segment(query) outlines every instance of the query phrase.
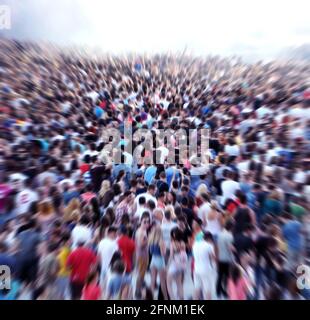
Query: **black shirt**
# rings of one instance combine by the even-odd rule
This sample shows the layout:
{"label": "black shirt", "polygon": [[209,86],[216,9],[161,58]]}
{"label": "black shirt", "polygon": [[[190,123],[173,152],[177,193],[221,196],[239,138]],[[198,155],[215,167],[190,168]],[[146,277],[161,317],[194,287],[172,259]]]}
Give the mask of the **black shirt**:
{"label": "black shirt", "polygon": [[245,229],[245,227],[251,223],[250,209],[248,208],[240,208],[240,206],[237,210],[237,211],[235,214],[235,223],[234,234],[238,234],[243,232]]}
{"label": "black shirt", "polygon": [[186,215],[188,226],[189,224],[190,228],[192,227],[192,223],[194,219],[194,215],[193,210],[192,210],[188,208],[182,208],[182,212]]}
{"label": "black shirt", "polygon": [[234,245],[236,249],[237,255],[238,256],[240,256],[242,253],[247,252],[249,253],[255,249],[255,245],[254,242],[251,237],[248,236],[243,234],[237,234],[234,239]]}

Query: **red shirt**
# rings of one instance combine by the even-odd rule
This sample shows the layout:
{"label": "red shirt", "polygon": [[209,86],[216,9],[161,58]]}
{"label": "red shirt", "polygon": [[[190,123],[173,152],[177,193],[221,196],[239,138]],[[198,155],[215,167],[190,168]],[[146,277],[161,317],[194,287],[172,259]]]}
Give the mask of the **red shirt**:
{"label": "red shirt", "polygon": [[99,300],[101,296],[101,290],[99,285],[95,284],[90,284],[86,286],[84,286],[82,294],[82,300]]}
{"label": "red shirt", "polygon": [[82,174],[82,175],[89,171],[90,167],[89,164],[84,163],[80,166],[80,170]]}
{"label": "red shirt", "polygon": [[237,198],[236,200],[232,201],[228,204],[227,209],[226,207],[227,211],[231,214],[234,214],[240,203],[240,200]]}
{"label": "red shirt", "polygon": [[107,104],[106,101],[103,100],[100,104],[100,107],[103,109],[105,109]]}
{"label": "red shirt", "polygon": [[96,264],[97,258],[96,256],[91,249],[84,247],[79,247],[73,251],[68,257],[67,261],[67,265],[71,270],[71,274],[70,278],[72,282],[84,283],[90,271],[92,266]]}
{"label": "red shirt", "polygon": [[132,239],[127,236],[122,235],[118,240],[118,246],[120,251],[121,251],[124,263],[125,263],[126,268],[126,272],[131,272],[132,266],[132,260],[135,249],[135,243]]}

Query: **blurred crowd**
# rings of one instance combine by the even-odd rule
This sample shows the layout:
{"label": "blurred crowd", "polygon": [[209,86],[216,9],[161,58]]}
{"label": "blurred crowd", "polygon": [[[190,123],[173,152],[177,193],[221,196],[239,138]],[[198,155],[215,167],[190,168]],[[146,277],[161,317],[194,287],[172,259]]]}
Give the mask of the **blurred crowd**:
{"label": "blurred crowd", "polygon": [[[0,289],[0,299],[78,299],[89,300],[112,299],[215,299],[248,300],[259,299],[292,300],[309,299],[309,292],[297,285],[297,267],[310,264],[310,101],[309,64],[293,61],[260,62],[249,64],[236,57],[193,57],[186,54],[138,55],[116,56],[92,55],[74,50],[57,48],[47,44],[38,44],[0,39],[0,264],[10,267],[10,287]],[[170,129],[175,143],[174,132],[181,128],[188,130],[209,129],[208,163],[194,165],[185,153],[176,152],[175,164],[169,162],[169,140],[155,138],[153,150],[160,160],[150,164],[143,160],[150,155],[139,140],[129,141],[123,133],[127,123],[133,130],[146,129],[152,134],[162,129]],[[104,149],[108,142],[101,137],[107,128],[120,130],[122,139],[111,152],[119,153],[120,162],[107,161]],[[142,147],[139,161],[121,146]],[[204,151],[197,148],[197,157]]]}

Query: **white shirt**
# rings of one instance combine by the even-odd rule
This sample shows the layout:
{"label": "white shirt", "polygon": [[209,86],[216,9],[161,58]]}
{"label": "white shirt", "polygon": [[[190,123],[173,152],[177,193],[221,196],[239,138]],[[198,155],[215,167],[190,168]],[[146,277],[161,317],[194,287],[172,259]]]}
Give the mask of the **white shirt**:
{"label": "white shirt", "polygon": [[167,147],[162,146],[157,149],[161,151],[160,162],[162,164],[163,164],[165,160],[169,153],[169,149],[165,148]]}
{"label": "white shirt", "polygon": [[289,113],[292,117],[302,119],[300,120],[307,121],[309,118],[310,120],[310,110],[309,108],[305,109],[300,107],[295,107],[290,110]]}
{"label": "white shirt", "polygon": [[215,268],[212,256],[214,256],[214,246],[209,243],[203,240],[199,241],[195,241],[193,247],[193,255],[195,263],[195,272],[199,274],[205,274],[209,272],[211,268],[211,270]]}
{"label": "white shirt", "polygon": [[17,211],[17,215],[28,213],[29,208],[32,203],[39,200],[39,196],[38,196],[37,192],[33,191],[30,189],[24,189],[18,193],[15,200]]}
{"label": "white shirt", "polygon": [[297,128],[293,128],[290,133],[290,136],[292,139],[303,138],[305,134],[304,129],[299,127],[295,127]]}
{"label": "white shirt", "polygon": [[126,152],[123,152],[123,153],[125,157],[125,164],[129,165],[130,166],[132,165],[133,161],[133,157],[130,153]]}
{"label": "white shirt", "polygon": [[92,232],[90,228],[84,225],[78,225],[76,226],[75,226],[71,233],[72,243],[72,249],[75,249],[78,245],[79,242],[82,242],[86,244],[90,242],[92,238]]}
{"label": "white shirt", "polygon": [[86,96],[92,99],[92,100],[94,104],[97,100],[99,96],[99,93],[95,92],[97,91],[92,91],[88,93],[87,92]]}
{"label": "white shirt", "polygon": [[116,241],[109,238],[104,238],[99,242],[97,251],[101,261],[101,272],[106,273],[109,268],[110,263],[112,258],[114,254],[118,249],[118,245]]}
{"label": "white shirt", "polygon": [[210,203],[206,202],[203,204],[202,204],[198,210],[198,217],[203,221],[207,221],[208,215],[211,210],[211,208]]}
{"label": "white shirt", "polygon": [[230,156],[239,156],[240,152],[238,145],[225,145],[225,150],[224,148],[225,153],[226,153]]}
{"label": "white shirt", "polygon": [[233,180],[226,180],[222,182],[221,186],[223,195],[222,197],[221,204],[224,205],[227,199],[234,198],[235,194],[237,190],[240,190],[240,186],[239,183]]}
{"label": "white shirt", "polygon": [[243,161],[237,164],[237,169],[240,171],[248,171],[249,169],[249,167],[250,161],[246,160],[247,161]]}
{"label": "white shirt", "polygon": [[267,151],[266,158],[267,162],[268,162],[274,157],[278,157],[279,155],[277,151],[278,151],[278,148],[274,148],[276,149],[270,149]]}
{"label": "white shirt", "polygon": [[305,183],[307,177],[306,173],[302,171],[299,171],[295,173],[293,179],[294,182],[302,184]]}
{"label": "white shirt", "polygon": [[63,186],[66,184],[68,184],[70,188],[71,187],[74,185],[74,181],[71,179],[67,178],[62,180],[58,183],[58,184],[61,189],[62,190],[63,190]]}
{"label": "white shirt", "polygon": [[259,118],[263,118],[265,115],[273,113],[272,112],[272,110],[264,106],[260,107],[260,108],[256,110],[256,114],[257,113]]}
{"label": "white shirt", "polygon": [[171,239],[171,230],[176,227],[177,227],[177,224],[174,222],[173,221],[169,221],[163,220],[163,221],[161,225],[162,234],[163,240],[165,244],[166,248],[168,248],[170,247]]}
{"label": "white shirt", "polygon": [[146,203],[150,200],[154,201],[154,202],[157,207],[157,199],[149,193],[145,192],[147,193],[139,194],[140,195],[136,196],[135,200],[135,204],[137,205],[137,211],[140,207],[139,202],[140,197],[145,197],[146,201]]}
{"label": "white shirt", "polygon": [[207,219],[207,225],[205,229],[206,231],[210,232],[213,236],[217,236],[221,231],[221,225],[219,221],[218,217],[217,217],[212,220]]}
{"label": "white shirt", "polygon": [[202,164],[201,166],[197,167],[192,166],[190,170],[190,174],[191,176],[198,175],[204,175],[208,173],[209,168],[208,164]]}

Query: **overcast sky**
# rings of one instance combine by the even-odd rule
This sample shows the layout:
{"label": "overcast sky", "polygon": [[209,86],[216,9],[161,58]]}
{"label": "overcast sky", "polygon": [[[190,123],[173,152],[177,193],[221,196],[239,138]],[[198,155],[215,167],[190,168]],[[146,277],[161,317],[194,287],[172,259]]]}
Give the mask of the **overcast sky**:
{"label": "overcast sky", "polygon": [[255,55],[266,57],[272,55],[285,47],[303,44],[310,41],[310,25],[309,20],[310,0],[131,0],[0,0],[0,4],[10,4],[12,13],[12,31],[1,31],[8,36],[13,36],[23,39],[43,39],[65,44],[86,44],[92,46],[99,46],[106,50],[115,52],[132,51],[172,51],[183,50],[186,46],[190,52],[197,54],[213,53]]}

